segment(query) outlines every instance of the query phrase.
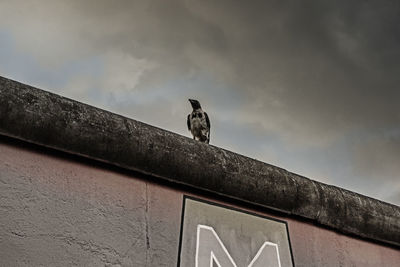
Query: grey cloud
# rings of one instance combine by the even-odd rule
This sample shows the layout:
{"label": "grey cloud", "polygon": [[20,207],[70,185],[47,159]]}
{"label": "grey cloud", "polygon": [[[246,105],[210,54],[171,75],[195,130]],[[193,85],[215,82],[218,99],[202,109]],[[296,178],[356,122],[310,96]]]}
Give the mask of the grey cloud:
{"label": "grey cloud", "polygon": [[[241,1],[122,1],[114,2],[100,1],[70,1],[52,5],[50,1],[36,1],[36,9],[47,6],[42,12],[27,12],[26,25],[30,30],[29,20],[39,21],[38,26],[69,24],[73,25],[61,28],[69,38],[82,46],[85,53],[94,50],[101,54],[109,50],[119,50],[138,58],[143,58],[160,63],[159,68],[142,79],[142,87],[180,77],[207,73],[216,79],[220,79],[249,99],[250,104],[255,97],[266,102],[261,109],[266,114],[284,113],[302,119],[307,119],[313,131],[317,131],[319,123],[331,132],[336,127],[330,127],[326,121],[341,125],[397,124],[399,120],[397,104],[395,100],[399,95],[397,88],[400,77],[397,61],[400,57],[399,44],[399,6],[396,1],[386,1],[384,5],[377,1],[338,2],[326,1],[254,1],[250,4],[245,4]],[[271,98],[278,101],[280,105],[270,107]],[[22,3],[13,12],[27,5]],[[62,22],[56,22],[63,14]],[[43,25],[39,23],[44,16]],[[74,49],[80,56],[79,49]],[[49,33],[57,32],[57,28]]]}
{"label": "grey cloud", "polygon": [[[186,98],[196,96],[207,104],[210,116],[228,127],[230,119],[234,128],[252,126],[252,132],[265,137],[256,140],[260,142],[281,142],[282,146],[295,147],[280,153],[290,153],[299,147],[313,151],[320,157],[339,143],[343,146],[356,135],[357,142],[349,153],[355,174],[368,180],[380,176],[372,172],[371,165],[390,181],[395,181],[400,150],[397,139],[388,139],[386,133],[400,128],[399,90],[400,78],[400,5],[398,1],[330,1],[326,0],[286,1],[181,0],[125,1],[88,0],[84,1],[58,1],[40,0],[27,5],[25,1],[1,1],[0,6],[0,28],[7,27],[16,35],[20,48],[31,52],[39,61],[56,63],[86,57],[110,55],[115,66],[120,54],[147,64],[135,80],[128,83],[128,92],[99,87],[98,98],[113,110],[180,133],[185,132],[173,118],[187,112]],[[108,75],[125,72],[121,78],[129,77],[129,70],[123,63]],[[216,127],[213,133],[221,143],[227,130]],[[247,141],[238,133],[235,147],[243,148]],[[118,85],[105,75],[100,81],[110,87]],[[263,152],[253,148],[253,153],[262,158]],[[85,85],[93,81],[79,80],[75,83]],[[362,133],[371,133],[375,136],[373,141]],[[264,160],[270,158],[279,159],[267,152]],[[335,177],[334,168],[328,168],[331,176]],[[314,173],[325,173],[323,166]],[[368,151],[381,151],[379,156]],[[149,99],[141,102],[139,95]]]}
{"label": "grey cloud", "polygon": [[373,178],[381,181],[382,182],[387,182],[389,178],[395,181],[400,181],[399,175],[400,171],[400,134],[396,133],[388,136],[371,136],[368,138],[368,142],[356,143],[353,148],[353,160],[355,171],[361,176],[368,178]]}
{"label": "grey cloud", "polygon": [[[113,37],[130,53],[160,62],[160,68],[144,77],[141,84],[143,88],[155,83],[162,83],[179,76],[198,75],[205,72],[235,89],[249,103],[239,112],[246,115],[244,119],[254,118],[258,120],[270,121],[274,128],[266,129],[281,132],[292,131],[304,136],[342,135],[344,130],[397,127],[400,121],[397,100],[400,95],[397,89],[400,77],[396,63],[400,59],[398,33],[398,22],[399,6],[394,2],[383,5],[376,2],[360,2],[356,4],[340,3],[328,1],[309,1],[284,3],[280,1],[255,1],[247,5],[237,1],[204,1],[200,4],[195,1],[156,2],[134,13],[126,25],[126,30]],[[136,13],[144,12],[148,15],[136,20]],[[256,98],[260,105],[254,109],[253,104]],[[101,13],[94,9],[93,15]],[[132,44],[132,37],[137,45]],[[141,28],[137,23],[143,23]]]}

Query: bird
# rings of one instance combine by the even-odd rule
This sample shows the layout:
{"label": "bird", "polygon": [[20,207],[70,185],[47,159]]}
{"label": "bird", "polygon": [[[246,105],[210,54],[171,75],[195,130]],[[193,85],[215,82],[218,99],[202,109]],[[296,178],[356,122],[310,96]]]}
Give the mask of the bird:
{"label": "bird", "polygon": [[193,135],[193,139],[196,140],[209,144],[210,140],[210,121],[208,116],[207,113],[202,110],[199,100],[189,99],[189,103],[190,102],[193,109],[193,110],[187,117],[187,123],[188,129],[191,133]]}

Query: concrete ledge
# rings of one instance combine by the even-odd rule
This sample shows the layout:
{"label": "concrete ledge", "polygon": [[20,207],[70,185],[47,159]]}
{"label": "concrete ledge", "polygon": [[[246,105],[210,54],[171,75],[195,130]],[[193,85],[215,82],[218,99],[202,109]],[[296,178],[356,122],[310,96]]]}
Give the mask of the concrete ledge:
{"label": "concrete ledge", "polygon": [[400,207],[332,186],[313,181],[282,169],[217,147],[200,143],[188,138],[118,115],[4,78],[0,77],[0,134],[74,154],[112,164],[117,166],[197,188],[304,218],[345,233],[393,245],[400,246]]}

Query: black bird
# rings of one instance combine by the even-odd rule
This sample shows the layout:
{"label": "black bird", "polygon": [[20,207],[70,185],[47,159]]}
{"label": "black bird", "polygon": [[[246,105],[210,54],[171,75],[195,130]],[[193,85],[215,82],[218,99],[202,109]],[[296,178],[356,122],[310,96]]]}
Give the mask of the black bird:
{"label": "black bird", "polygon": [[204,142],[208,144],[210,140],[210,121],[208,116],[206,112],[203,111],[200,105],[199,101],[192,99],[188,99],[191,104],[193,109],[192,113],[187,116],[187,122],[188,130],[191,131],[194,140],[198,140],[202,142]]}

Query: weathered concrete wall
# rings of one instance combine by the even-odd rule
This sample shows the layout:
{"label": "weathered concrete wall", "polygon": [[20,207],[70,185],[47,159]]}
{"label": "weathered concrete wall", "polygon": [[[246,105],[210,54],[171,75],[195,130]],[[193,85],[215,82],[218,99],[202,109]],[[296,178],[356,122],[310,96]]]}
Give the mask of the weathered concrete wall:
{"label": "weathered concrete wall", "polygon": [[[200,194],[176,189],[139,178],[132,174],[117,171],[67,157],[60,157],[41,151],[24,148],[24,143],[20,145],[3,138],[0,143],[0,266],[176,266],[178,253],[183,194],[192,195],[227,205],[233,205],[221,199],[205,197]],[[398,266],[400,259],[400,250],[379,244],[369,242],[351,237],[288,217],[279,217],[255,209],[249,211],[287,221],[295,266]],[[244,206],[235,207],[246,210]]]}
{"label": "weathered concrete wall", "polygon": [[81,164],[71,161],[16,148],[5,144],[0,145],[0,266],[164,266],[176,266],[180,225],[181,194],[171,189],[159,186],[118,173]]}
{"label": "weathered concrete wall", "polygon": [[194,141],[188,138],[109,112],[4,78],[0,77],[0,134],[85,157],[156,177],[160,180],[166,180],[221,195],[265,208],[273,209],[289,215],[294,215],[334,229],[340,232],[390,244],[400,247],[400,207],[374,199],[340,188],[317,182],[282,169],[214,146]]}
{"label": "weathered concrete wall", "polygon": [[[225,264],[235,266],[234,262],[254,267],[263,260],[274,261],[280,255],[285,257],[281,267],[294,265],[287,255],[291,253],[295,266],[400,266],[400,207],[386,203],[336,187],[320,183],[276,167],[211,145],[207,145],[167,131],[0,77],[0,266],[176,266],[179,256],[186,255],[183,262],[195,263],[190,258],[198,258],[199,238],[199,224],[208,236],[203,244],[215,246]],[[193,196],[209,202],[222,204],[223,209],[194,204],[186,212],[184,196]],[[208,267],[208,261],[218,260],[207,250],[202,250],[201,263]],[[235,260],[229,258],[234,253]]]}

